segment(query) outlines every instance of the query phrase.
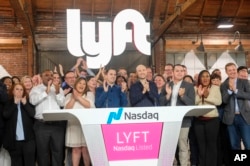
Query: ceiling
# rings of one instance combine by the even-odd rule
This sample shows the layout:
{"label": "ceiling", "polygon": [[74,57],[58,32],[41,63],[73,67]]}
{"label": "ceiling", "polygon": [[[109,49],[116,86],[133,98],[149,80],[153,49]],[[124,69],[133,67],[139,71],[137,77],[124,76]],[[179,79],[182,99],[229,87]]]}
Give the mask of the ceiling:
{"label": "ceiling", "polygon": [[[29,37],[33,39],[36,50],[66,50],[66,9],[71,8],[81,9],[81,19],[88,21],[112,21],[116,14],[124,9],[131,8],[137,10],[143,15],[145,19],[151,23],[151,39],[154,44],[162,37],[168,37],[181,38],[191,36],[193,37],[200,33],[204,36],[233,36],[235,31],[239,31],[242,38],[248,37],[250,33],[250,0],[1,0],[0,7],[0,48],[19,46]],[[217,25],[221,22],[233,23],[235,27],[228,29],[217,29]]]}

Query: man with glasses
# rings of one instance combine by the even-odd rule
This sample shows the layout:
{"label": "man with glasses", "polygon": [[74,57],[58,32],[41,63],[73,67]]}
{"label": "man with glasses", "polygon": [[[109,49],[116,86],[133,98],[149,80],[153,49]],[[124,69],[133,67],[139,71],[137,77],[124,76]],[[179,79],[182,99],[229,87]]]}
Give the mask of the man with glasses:
{"label": "man with glasses", "polygon": [[65,97],[68,93],[72,93],[73,87],[76,80],[76,75],[74,71],[69,71],[65,73],[64,80],[65,81],[62,85],[62,89],[64,90],[64,93]]}
{"label": "man with glasses", "polygon": [[168,82],[172,81],[173,73],[173,64],[168,63],[168,64],[165,65],[164,71],[163,75],[166,81]]}

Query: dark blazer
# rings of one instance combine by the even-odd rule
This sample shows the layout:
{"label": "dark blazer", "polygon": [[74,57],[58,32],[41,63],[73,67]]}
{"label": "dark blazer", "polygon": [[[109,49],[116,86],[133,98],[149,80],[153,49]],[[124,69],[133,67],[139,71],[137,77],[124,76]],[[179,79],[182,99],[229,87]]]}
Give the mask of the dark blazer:
{"label": "dark blazer", "polygon": [[142,93],[143,87],[143,86],[140,81],[137,81],[137,82],[131,85],[130,90],[129,96],[130,102],[132,107],[142,107],[151,106],[155,106],[159,105],[158,97],[158,93],[157,88],[154,82],[150,81],[148,81],[149,83],[149,87],[150,91],[145,93],[145,94]]}
{"label": "dark blazer", "polygon": [[[195,92],[193,84],[189,83],[185,81],[182,81],[180,88],[185,88],[185,92],[183,97],[178,96],[176,106],[186,106],[195,105]],[[160,98],[160,105],[165,106],[171,106],[171,103],[172,95],[171,95],[169,100],[166,99],[166,97],[163,97]],[[185,117],[182,124],[182,127],[187,127],[191,126],[191,121],[193,119],[189,117]],[[173,87],[174,83],[172,80],[169,84],[169,85],[173,91]],[[165,96],[166,95],[166,91],[164,91],[163,94],[163,96]]]}
{"label": "dark blazer", "polygon": [[[5,128],[5,132],[3,144],[6,149],[11,150],[15,149],[16,135],[17,115],[18,113],[17,104],[14,103],[14,99],[12,97],[6,104],[4,108],[3,116],[6,122]],[[21,104],[21,108],[22,120],[23,124],[25,141],[29,141],[30,140],[35,139],[33,128],[34,118],[33,118],[35,114],[35,108],[30,104],[28,100],[27,99],[27,103],[25,105]]]}
{"label": "dark blazer", "polygon": [[248,80],[241,79],[237,79],[236,85],[236,89],[238,89],[238,91],[235,95],[235,93],[232,93],[231,96],[228,92],[229,88],[229,79],[227,78],[221,85],[222,102],[223,102],[225,106],[224,109],[223,122],[228,125],[230,125],[233,123],[235,115],[235,98],[237,99],[239,110],[242,116],[248,125],[250,124],[250,109],[247,109],[245,103],[245,101],[250,100],[250,85],[248,81]]}
{"label": "dark blazer", "polygon": [[123,107],[127,106],[127,102],[128,104],[126,93],[121,91],[121,87],[117,85],[113,85],[112,87],[110,86],[109,85],[108,90],[109,91],[105,92],[103,87],[102,86],[97,88],[96,90],[95,99],[95,106],[98,108],[102,108],[119,107]]}

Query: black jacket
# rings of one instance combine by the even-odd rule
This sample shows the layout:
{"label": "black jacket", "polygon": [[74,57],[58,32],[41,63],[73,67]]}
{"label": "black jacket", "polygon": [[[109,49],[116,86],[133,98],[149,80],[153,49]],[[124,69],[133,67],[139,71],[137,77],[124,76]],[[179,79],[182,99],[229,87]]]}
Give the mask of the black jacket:
{"label": "black jacket", "polygon": [[[17,104],[14,103],[14,99],[12,98],[6,103],[4,107],[3,116],[6,122],[5,127],[4,139],[3,144],[6,149],[10,150],[15,149],[16,135],[16,131],[17,119],[18,111]],[[21,102],[21,108],[22,120],[23,124],[25,141],[27,141],[31,140],[35,138],[34,133],[33,126],[34,122],[35,108],[30,104],[28,100],[27,99],[27,103],[24,106]]]}
{"label": "black jacket", "polygon": [[4,130],[4,126],[3,113],[3,108],[5,103],[7,102],[8,98],[7,89],[5,85],[0,81],[0,147],[2,146],[3,134]]}

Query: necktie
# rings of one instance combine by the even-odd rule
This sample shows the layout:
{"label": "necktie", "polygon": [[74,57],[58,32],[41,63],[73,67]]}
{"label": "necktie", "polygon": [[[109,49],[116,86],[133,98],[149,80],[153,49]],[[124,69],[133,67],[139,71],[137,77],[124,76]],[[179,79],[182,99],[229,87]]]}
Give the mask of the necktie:
{"label": "necktie", "polygon": [[21,112],[20,103],[17,104],[18,112],[17,119],[16,134],[16,140],[20,140],[18,141],[23,140],[24,140],[24,132],[23,128],[22,117]]}

